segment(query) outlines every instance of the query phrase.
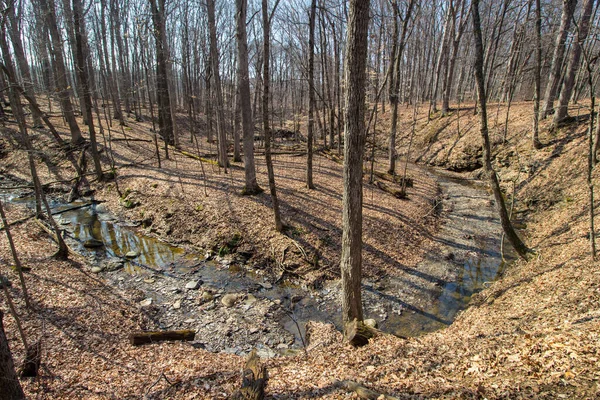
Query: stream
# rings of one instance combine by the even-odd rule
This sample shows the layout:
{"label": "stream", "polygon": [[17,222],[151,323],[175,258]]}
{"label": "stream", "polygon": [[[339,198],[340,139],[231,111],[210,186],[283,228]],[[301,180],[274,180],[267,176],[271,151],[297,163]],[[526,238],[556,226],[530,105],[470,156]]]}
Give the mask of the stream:
{"label": "stream", "polygon": [[[108,284],[127,293],[154,324],[146,329],[197,329],[195,345],[211,351],[221,351],[244,355],[256,346],[260,355],[266,357],[293,354],[301,350],[307,321],[330,322],[341,328],[340,289],[339,281],[326,282],[320,290],[307,290],[298,282],[272,282],[234,255],[222,257],[191,253],[135,231],[136,225],[115,219],[102,204],[89,200],[67,204],[54,201],[51,206],[57,221],[65,231],[68,244],[85,257],[93,272],[101,274]],[[448,326],[460,311],[466,308],[472,295],[501,275],[505,265],[499,252],[501,232],[492,197],[481,183],[468,181],[434,169],[422,169],[423,173],[433,175],[440,185],[442,197],[438,210],[445,222],[434,239],[434,250],[427,253],[423,261],[415,268],[405,268],[400,274],[375,281],[363,280],[363,300],[366,318],[376,319],[381,330],[405,337],[416,336]],[[11,192],[5,188],[0,195],[2,201],[32,207],[34,198]]]}

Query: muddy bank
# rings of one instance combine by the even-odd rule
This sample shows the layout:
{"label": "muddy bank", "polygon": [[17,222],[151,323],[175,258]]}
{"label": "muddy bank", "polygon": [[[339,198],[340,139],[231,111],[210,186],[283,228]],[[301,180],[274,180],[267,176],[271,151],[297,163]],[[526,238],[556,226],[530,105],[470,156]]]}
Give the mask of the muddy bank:
{"label": "muddy bank", "polygon": [[[317,290],[308,290],[300,280],[278,281],[249,263],[239,254],[217,255],[210,253],[204,254],[172,246],[137,232],[134,224],[116,220],[103,205],[87,198],[86,203],[68,204],[54,202],[54,210],[71,246],[86,257],[91,272],[101,274],[109,285],[117,288],[149,317],[152,324],[147,329],[195,329],[197,333],[194,345],[214,352],[221,351],[243,355],[256,346],[263,357],[296,353],[301,347],[306,322],[313,320],[340,325],[340,289],[337,281],[326,282]],[[495,216],[492,197],[480,183],[466,181],[456,175],[446,174],[431,170],[422,170],[439,181],[441,194],[430,212],[439,214],[445,223],[433,239],[435,245],[417,266],[410,267],[391,260],[396,268],[393,274],[376,280],[365,280],[363,294],[366,318],[375,318],[382,330],[401,336],[415,336],[450,325],[459,311],[465,308],[473,293],[498,276],[503,269],[499,252],[501,228]],[[32,199],[12,197],[12,201],[26,204]],[[67,209],[78,204],[84,207],[74,210]]]}

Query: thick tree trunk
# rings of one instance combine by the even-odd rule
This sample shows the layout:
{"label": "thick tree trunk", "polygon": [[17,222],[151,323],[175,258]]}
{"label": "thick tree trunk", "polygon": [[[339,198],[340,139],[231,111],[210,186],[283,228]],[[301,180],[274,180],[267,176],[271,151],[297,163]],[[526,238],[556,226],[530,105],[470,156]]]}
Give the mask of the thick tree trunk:
{"label": "thick tree trunk", "polygon": [[2,393],[3,398],[14,400],[26,399],[22,389],[16,373],[13,360],[8,343],[8,341],[4,330],[3,319],[4,313],[0,309],[0,389],[0,393]]}
{"label": "thick tree trunk", "polygon": [[365,93],[367,50],[370,0],[351,0],[347,34],[347,43],[345,69],[346,93],[344,159],[343,182],[343,216],[342,250],[340,266],[342,286],[342,317],[345,325],[354,320],[363,321],[363,316],[361,293],[362,253],[362,211],[363,195],[362,191],[363,159],[366,138],[365,119]]}
{"label": "thick tree trunk", "polygon": [[546,89],[544,103],[544,107],[542,115],[542,120],[554,112],[554,101],[556,97],[561,79],[561,71],[562,71],[565,49],[565,44],[573,15],[578,0],[563,0],[563,9],[559,31],[557,35],[550,74]]}
{"label": "thick tree trunk", "polygon": [[264,190],[259,187],[256,178],[256,171],[254,157],[254,138],[250,91],[248,63],[248,51],[246,27],[247,4],[247,0],[236,0],[237,12],[237,39],[238,61],[238,76],[239,96],[241,116],[244,160],[245,185],[242,193],[250,195],[261,193]]}
{"label": "thick tree trunk", "polygon": [[473,0],[472,5],[472,10],[473,30],[475,41],[475,76],[477,87],[480,121],[480,128],[483,144],[483,158],[484,168],[489,179],[500,216],[502,227],[509,241],[521,257],[525,258],[530,251],[525,244],[521,241],[513,227],[508,214],[497,176],[493,168],[491,161],[491,149],[488,131],[487,120],[487,105],[483,68],[483,46],[479,10],[479,0]]}
{"label": "thick tree trunk", "polygon": [[581,60],[581,54],[584,42],[588,35],[594,0],[585,0],[583,8],[582,16],[577,28],[577,35],[572,47],[571,53],[571,57],[564,81],[562,90],[559,97],[559,104],[554,117],[554,123],[557,124],[567,117],[568,106],[574,86],[576,76],[580,66]]}

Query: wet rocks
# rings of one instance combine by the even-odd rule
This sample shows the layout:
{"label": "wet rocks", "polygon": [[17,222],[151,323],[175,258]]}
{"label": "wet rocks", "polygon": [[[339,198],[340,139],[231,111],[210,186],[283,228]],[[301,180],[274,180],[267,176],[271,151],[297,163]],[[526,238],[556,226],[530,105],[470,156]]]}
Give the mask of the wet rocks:
{"label": "wet rocks", "polygon": [[200,280],[194,280],[189,282],[188,282],[185,287],[186,289],[191,290],[196,290],[201,286],[203,282]]}
{"label": "wet rocks", "polygon": [[137,251],[131,250],[133,251],[130,251],[125,254],[125,258],[131,259],[135,258],[139,256],[139,252]]}
{"label": "wet rocks", "polygon": [[221,302],[225,307],[230,308],[234,306],[238,301],[239,301],[240,297],[238,294],[229,293],[231,294],[226,294],[221,300]]}
{"label": "wet rocks", "polygon": [[83,246],[90,249],[103,247],[104,245],[104,243],[100,240],[98,240],[94,238],[86,240],[83,242]]}

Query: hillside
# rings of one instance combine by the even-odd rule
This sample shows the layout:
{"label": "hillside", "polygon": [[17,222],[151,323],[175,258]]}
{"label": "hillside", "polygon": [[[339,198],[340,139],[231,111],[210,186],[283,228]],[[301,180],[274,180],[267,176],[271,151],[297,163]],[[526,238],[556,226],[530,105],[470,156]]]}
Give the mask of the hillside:
{"label": "hillside", "polygon": [[[593,398],[599,396],[600,270],[598,262],[591,262],[587,237],[586,119],[552,131],[547,121],[542,126],[543,150],[534,150],[530,143],[531,103],[514,103],[505,128],[506,107],[490,105],[490,126],[495,145],[495,165],[510,200],[515,192],[514,213],[526,242],[538,252],[531,261],[511,261],[502,278],[473,296],[470,306],[448,328],[416,338],[400,338],[384,333],[359,350],[349,347],[331,324],[313,323],[308,328],[309,343],[305,353],[265,360],[270,376],[267,393],[272,398],[346,398],[350,395],[335,383],[349,378],[382,393],[408,398]],[[341,166],[330,156],[317,155],[315,166],[316,191],[304,190],[304,157],[296,154],[277,154],[275,164],[284,220],[289,226],[284,236],[273,231],[269,195],[239,196],[243,183],[241,164],[234,164],[227,176],[207,158],[203,163],[176,151],[157,169],[148,123],[132,123],[121,131],[113,131],[112,149],[121,196],[114,183],[91,183],[95,199],[104,201],[107,208],[120,218],[139,223],[138,231],[178,245],[190,253],[217,252],[237,236],[234,254],[249,257],[244,267],[268,281],[286,279],[296,285],[317,288],[338,276],[341,225]],[[26,313],[15,273],[9,272],[13,294],[27,334],[43,338],[44,360],[40,378],[21,382],[30,398],[225,398],[238,386],[243,356],[208,352],[191,344],[160,343],[134,349],[125,340],[131,330],[151,328],[156,323],[131,292],[111,285],[106,275],[93,275],[84,258],[62,263],[50,258],[55,246],[31,219],[12,228],[23,263],[33,269],[25,277],[38,312]],[[400,200],[371,185],[365,184],[365,277],[371,280],[395,274],[412,282],[406,270],[392,265],[414,268],[431,252],[445,215],[430,212],[440,194],[434,177],[423,174],[420,167],[410,165],[409,175],[415,182],[407,200]],[[462,172],[461,179],[482,178],[477,162],[479,143],[478,120],[471,105],[444,117],[435,114],[427,124],[425,107],[419,110],[410,160]],[[36,132],[34,146],[50,156],[37,159],[43,182],[71,179],[73,171],[44,132]],[[3,155],[1,163],[4,180],[29,179],[23,148],[12,140],[9,129],[3,129]],[[399,155],[403,162],[411,129],[412,108],[402,108]],[[3,318],[15,360],[23,359],[23,351],[11,316]],[[199,148],[186,137],[181,146],[190,154],[213,154],[215,147],[201,142]],[[378,128],[378,148],[384,149],[389,116],[385,113]],[[0,240],[3,271],[12,263],[5,235]],[[13,221],[25,215],[22,207],[9,205],[9,220]],[[266,171],[259,157],[259,184],[266,189]],[[376,170],[385,171],[383,152],[377,157]],[[62,182],[50,186],[58,194],[69,188]],[[588,113],[573,108],[571,115]]]}

